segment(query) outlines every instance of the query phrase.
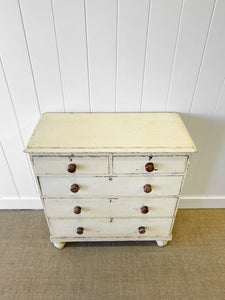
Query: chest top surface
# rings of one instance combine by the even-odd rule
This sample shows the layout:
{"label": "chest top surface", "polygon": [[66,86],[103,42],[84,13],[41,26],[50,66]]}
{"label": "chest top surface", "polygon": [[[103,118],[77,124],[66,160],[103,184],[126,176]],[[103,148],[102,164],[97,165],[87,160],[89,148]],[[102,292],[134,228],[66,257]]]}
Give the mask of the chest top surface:
{"label": "chest top surface", "polygon": [[41,117],[27,146],[24,152],[33,153],[44,153],[48,154],[65,153],[90,152],[167,152],[186,153],[196,152],[196,148],[179,114],[175,113],[44,113]]}

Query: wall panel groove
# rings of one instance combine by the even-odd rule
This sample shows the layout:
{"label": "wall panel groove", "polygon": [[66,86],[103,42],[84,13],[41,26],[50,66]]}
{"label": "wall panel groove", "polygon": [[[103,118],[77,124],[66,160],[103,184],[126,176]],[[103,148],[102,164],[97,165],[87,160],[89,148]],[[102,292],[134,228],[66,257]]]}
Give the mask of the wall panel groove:
{"label": "wall panel groove", "polygon": [[53,4],[53,0],[51,0],[51,7],[53,23],[54,33],[55,41],[56,45],[57,61],[58,61],[59,73],[61,89],[62,100],[63,104],[63,109],[65,113],[65,107],[64,92],[62,78],[61,66],[59,52],[58,42],[56,30],[55,20]]}
{"label": "wall panel groove", "polygon": [[51,0],[42,1],[31,0],[27,2],[26,0],[20,0],[20,4],[26,35],[34,73],[36,84],[38,91],[41,112],[50,111],[64,111],[64,107],[62,95],[62,89],[59,70],[59,63],[57,53],[57,49],[54,31],[54,27],[51,4]]}
{"label": "wall panel groove", "polygon": [[[2,63],[0,65],[0,97],[1,101],[0,120],[0,135],[2,147],[4,149],[5,157],[10,168],[9,172],[13,175],[14,180],[16,183],[17,191],[19,194],[19,196],[26,195],[32,195],[36,196],[38,194],[36,186],[34,182],[34,177],[31,172],[30,164],[28,161],[27,156],[23,153],[24,145],[20,129],[11,97],[11,93],[8,86]],[[2,173],[1,176],[5,176]]]}
{"label": "wall panel groove", "polygon": [[[17,127],[19,135],[19,137],[21,140],[23,147],[24,149],[25,147],[25,145],[21,129],[18,118],[17,116],[15,107],[13,101],[12,96],[10,91],[8,82],[6,74],[4,68],[1,58],[0,59],[0,63],[7,90],[10,101],[11,106],[12,110],[13,118],[15,119],[15,123]],[[33,183],[37,193],[38,193],[38,190],[36,186],[34,174],[33,175],[31,164],[29,160],[28,155],[25,155],[29,168],[31,177],[33,181]],[[3,145],[1,144],[8,167],[9,165],[6,155],[4,151]],[[17,193],[18,193],[18,190],[16,185],[15,185]],[[13,182],[15,182],[14,178],[13,177]],[[10,169],[10,173],[12,174],[12,172]]]}
{"label": "wall panel groove", "polygon": [[4,71],[7,76],[7,82],[15,110],[18,122],[20,124],[22,136],[25,143],[27,142],[31,134],[32,130],[40,116],[37,101],[30,65],[22,23],[18,2],[16,1],[10,0],[6,2],[2,1],[0,3],[0,54],[4,67]]}
{"label": "wall panel groove", "polygon": [[7,195],[9,197],[18,197],[19,199],[19,192],[17,187],[16,182],[13,176],[13,174],[10,168],[5,152],[3,148],[2,143],[0,143],[0,158],[1,172],[5,175],[1,177],[0,184],[0,197]]}
{"label": "wall panel groove", "polygon": [[[211,27],[213,20],[216,6],[217,2],[217,0],[215,0],[214,3],[212,13],[211,15],[208,29],[206,39],[203,50],[200,63],[198,72],[196,80],[194,87],[193,95],[192,98],[188,114],[188,117],[189,117],[190,117],[190,113],[191,114],[195,99],[195,95],[197,90],[198,83],[200,78],[200,75],[205,54],[206,51],[209,38]],[[189,118],[188,119],[187,125],[189,122]]]}
{"label": "wall panel groove", "polygon": [[146,60],[148,44],[149,27],[150,25],[151,9],[152,1],[154,0],[149,0],[148,14],[147,18],[147,22],[146,39],[145,43],[144,58],[144,62],[143,71],[142,80],[141,91],[140,108],[140,113],[142,110],[143,99],[144,83],[146,68]]}
{"label": "wall panel groove", "polygon": [[64,94],[65,110],[68,112],[80,112],[89,111],[90,107],[89,100],[88,71],[87,63],[87,47],[86,40],[85,21],[84,0],[79,0],[75,1],[71,0],[67,0],[67,6],[60,0],[54,0],[53,3],[55,23],[55,27],[58,44],[58,49],[61,68],[62,83]]}
{"label": "wall panel groove", "polygon": [[117,112],[130,111],[139,111],[140,107],[142,84],[142,79],[144,64],[144,55],[146,43],[146,37],[148,18],[149,0],[125,0],[119,1],[118,30],[118,59],[117,82],[117,103],[116,110]]}
{"label": "wall panel groove", "polygon": [[199,206],[204,206],[202,202],[205,196],[205,206],[209,207],[214,198],[220,206],[225,196],[225,187],[224,183],[225,173],[225,55],[225,0],[175,0],[171,1],[161,0],[66,0],[29,0],[0,0],[0,147],[1,180],[0,191],[3,207],[11,199],[10,209],[14,206],[26,208],[29,199],[33,200],[31,207],[40,207],[36,185],[28,157],[22,152],[42,112],[157,112],[172,111],[179,112],[187,126],[199,151],[193,158],[183,191],[186,208],[194,204],[195,198]]}
{"label": "wall panel groove", "polygon": [[28,46],[27,39],[25,31],[24,23],[23,21],[21,9],[20,4],[20,0],[18,0],[19,11],[22,24],[23,32],[25,40],[26,47],[29,61],[32,77],[32,79],[34,86],[35,93],[37,101],[38,110],[40,115],[41,115],[40,103],[39,102],[38,93],[36,84],[34,76],[33,68],[32,64],[29,50]]}
{"label": "wall panel groove", "polygon": [[[214,194],[221,195],[223,188],[221,182],[221,175],[224,179],[220,164],[224,165],[224,156],[221,155],[225,150],[225,114],[222,119],[217,115],[213,120],[213,115],[225,76],[225,38],[224,34],[225,22],[225,1],[218,0],[216,4],[208,38],[207,47],[206,47],[195,95],[188,124],[189,130],[199,149],[199,153],[193,158],[194,164],[190,168],[187,178],[187,184],[183,192],[187,193],[187,187],[192,183],[192,194],[201,192],[202,194],[209,195],[213,189]],[[197,168],[198,172],[195,171]]]}
{"label": "wall panel groove", "polygon": [[[218,110],[218,107],[220,107],[220,105],[223,99],[223,96],[225,88],[225,78],[224,78],[219,94],[217,98],[214,110],[212,114],[212,119],[213,121],[216,117],[216,114]],[[225,112],[225,110],[223,109],[221,110]]]}
{"label": "wall panel groove", "polygon": [[163,111],[165,108],[171,74],[172,64],[174,55],[174,51],[176,43],[177,30],[179,23],[182,5],[182,0],[174,0],[172,6],[170,1],[165,2],[164,0],[152,0],[150,13],[148,34],[145,64],[145,72],[143,84],[143,90],[141,111]]}
{"label": "wall panel groove", "polygon": [[95,0],[94,2],[91,0],[86,0],[86,11],[88,51],[89,76],[90,82],[91,112],[103,112],[107,111],[110,112],[114,111],[115,91],[115,80],[116,40],[116,24],[117,4],[117,0]]}
{"label": "wall panel groove", "polygon": [[114,92],[115,97],[114,108],[114,112],[116,112],[117,102],[117,83],[118,67],[118,25],[119,19],[118,21],[119,9],[119,0],[116,0],[116,45],[115,62],[115,94]]}
{"label": "wall panel groove", "polygon": [[177,46],[176,58],[174,62],[173,74],[170,85],[170,91],[167,104],[167,111],[177,111],[183,113],[183,118],[186,123],[187,121],[189,112],[198,75],[202,57],[204,50],[213,10],[214,1],[210,0],[201,0],[197,1],[184,1],[184,5],[182,21],[181,23],[179,40]]}
{"label": "wall panel groove", "polygon": [[88,42],[88,38],[87,21],[87,15],[86,4],[86,0],[82,0],[84,1],[84,11],[85,27],[85,33],[86,49],[86,55],[87,63],[88,85],[88,90],[89,106],[89,112],[92,112],[92,104],[91,100],[90,85],[90,74],[89,61],[89,57]]}
{"label": "wall panel groove", "polygon": [[170,96],[171,84],[174,72],[175,59],[176,59],[178,43],[180,34],[181,24],[183,15],[184,7],[184,0],[182,0],[182,3],[180,15],[178,27],[177,31],[176,40],[175,46],[174,53],[172,61],[171,73],[170,76],[168,90],[166,100],[164,111],[168,111],[168,100]]}

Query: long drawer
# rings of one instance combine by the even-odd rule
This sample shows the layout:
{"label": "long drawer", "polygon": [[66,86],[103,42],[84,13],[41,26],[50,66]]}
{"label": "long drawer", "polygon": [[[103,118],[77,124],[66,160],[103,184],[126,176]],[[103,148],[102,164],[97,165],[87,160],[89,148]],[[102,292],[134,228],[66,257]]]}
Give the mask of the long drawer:
{"label": "long drawer", "polygon": [[[109,168],[109,162],[107,156],[49,156],[33,156],[33,162],[35,173],[40,175],[41,174],[70,175],[97,174],[108,174]],[[68,170],[68,166],[72,164],[77,167],[71,174]]]}
{"label": "long drawer", "polygon": [[[74,237],[78,238],[93,237],[129,237],[133,238],[150,237],[154,238],[167,237],[169,236],[171,230],[173,218],[132,219],[88,219],[83,218],[78,220],[70,219],[65,220],[61,219],[49,219],[51,235],[55,237]],[[139,231],[139,227],[145,227],[145,233],[140,235]],[[77,228],[83,227],[83,234],[77,234]]]}
{"label": "long drawer", "polygon": [[151,156],[153,157],[146,156],[137,156],[113,156],[113,173],[118,174],[122,173],[125,174],[137,174],[141,173],[143,174],[148,173],[145,167],[147,163],[152,163],[155,169],[151,173],[168,174],[179,173],[183,173],[185,169],[187,161],[187,156]]}
{"label": "long drawer", "polygon": [[[91,177],[86,176],[84,177],[53,176],[40,176],[39,179],[43,196],[58,197],[68,197],[68,196],[77,198],[81,197],[85,197],[89,195],[96,196],[108,196],[106,197],[117,195],[124,196],[122,195],[143,196],[150,197],[155,196],[178,195],[181,186],[182,176],[166,176],[136,177],[138,176],[130,177],[125,176],[121,177],[111,177],[107,176]],[[146,184],[151,185],[152,191],[149,193],[144,192],[144,188],[143,188]],[[79,191],[75,193],[71,192],[71,188],[76,183],[79,187]]]}
{"label": "long drawer", "polygon": [[106,199],[44,199],[45,207],[48,217],[53,218],[72,218],[76,219],[89,218],[105,218],[109,217],[124,218],[134,217],[138,218],[161,217],[173,217],[177,201],[177,198],[144,198],[134,198],[136,199],[128,198],[117,199],[111,198]]}

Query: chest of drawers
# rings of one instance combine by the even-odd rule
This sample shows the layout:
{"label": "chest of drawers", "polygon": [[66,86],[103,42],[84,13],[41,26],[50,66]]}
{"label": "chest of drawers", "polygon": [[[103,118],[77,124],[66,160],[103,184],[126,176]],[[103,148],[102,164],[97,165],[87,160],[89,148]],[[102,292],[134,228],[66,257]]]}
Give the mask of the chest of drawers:
{"label": "chest of drawers", "polygon": [[50,239],[58,249],[62,249],[66,242],[87,241],[148,240],[155,240],[159,246],[164,246],[172,237],[172,230],[177,210],[180,194],[191,155],[196,149],[179,115],[175,113],[45,113],[41,118],[25,150],[29,154],[40,191],[43,206],[50,233]]}

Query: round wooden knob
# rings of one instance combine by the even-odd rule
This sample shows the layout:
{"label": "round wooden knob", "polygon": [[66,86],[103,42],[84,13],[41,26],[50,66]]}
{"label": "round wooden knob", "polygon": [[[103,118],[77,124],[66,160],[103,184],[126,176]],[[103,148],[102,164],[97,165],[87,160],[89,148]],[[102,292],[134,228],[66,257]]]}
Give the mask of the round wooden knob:
{"label": "round wooden knob", "polygon": [[76,214],[80,214],[81,212],[81,207],[79,206],[75,206],[74,209],[74,213]]}
{"label": "round wooden knob", "polygon": [[151,172],[154,171],[154,164],[149,162],[150,163],[146,163],[145,168],[147,172]]}
{"label": "round wooden knob", "polygon": [[149,210],[148,207],[149,206],[142,206],[140,209],[142,214],[147,214]]}
{"label": "round wooden knob", "polygon": [[76,232],[78,233],[76,234],[83,234],[84,228],[82,227],[78,227]]}
{"label": "round wooden knob", "polygon": [[145,227],[141,226],[138,228],[138,230],[140,234],[144,234],[146,231]]}
{"label": "round wooden knob", "polygon": [[74,193],[77,193],[80,189],[79,185],[78,184],[75,184],[71,185],[70,191]]}
{"label": "round wooden knob", "polygon": [[72,163],[73,164],[69,164],[67,170],[68,172],[73,173],[76,171],[76,164]]}
{"label": "round wooden knob", "polygon": [[152,190],[152,188],[150,184],[146,184],[146,186],[145,184],[143,188],[145,193],[150,193]]}

